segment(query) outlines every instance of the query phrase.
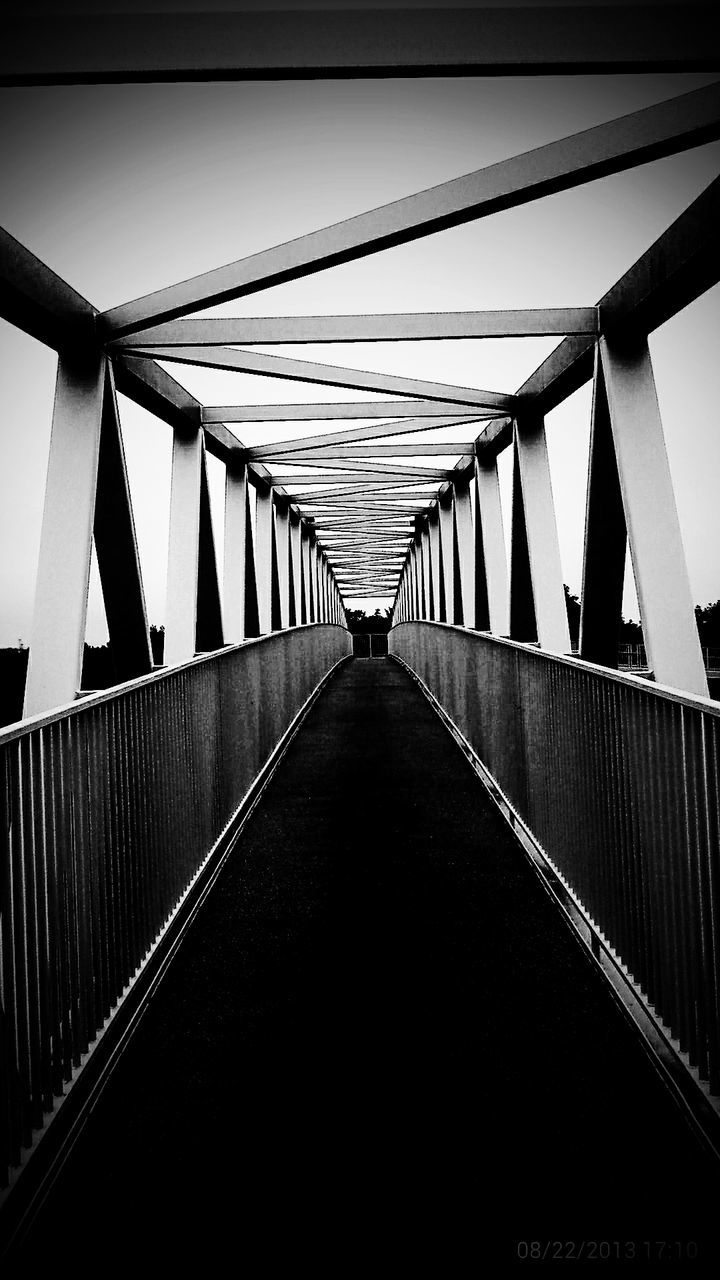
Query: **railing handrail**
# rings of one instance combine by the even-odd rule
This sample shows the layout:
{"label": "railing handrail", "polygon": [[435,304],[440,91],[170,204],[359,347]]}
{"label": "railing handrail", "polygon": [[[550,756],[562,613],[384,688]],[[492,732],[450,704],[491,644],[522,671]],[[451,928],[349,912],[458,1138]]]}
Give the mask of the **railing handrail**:
{"label": "railing handrail", "polygon": [[413,619],[395,623],[390,632],[406,626],[429,626],[481,637],[496,644],[523,652],[531,652],[542,660],[575,669],[579,669],[603,679],[609,678],[616,683],[632,687],[652,697],[660,697],[692,708],[696,708],[720,717],[720,702],[711,698],[693,694],[659,683],[652,679],[589,662],[574,655],[561,654],[539,648],[537,644],[514,640],[460,625],[422,619]]}
{"label": "railing handrail", "polygon": [[[258,637],[250,637],[238,643],[197,654],[193,658],[179,663],[158,665],[154,670],[141,676],[110,686],[106,689],[78,693],[73,701],[12,723],[0,728],[0,746],[19,738],[28,732],[62,720],[125,694],[171,677],[179,671],[186,671],[222,656],[258,644],[275,640],[287,631],[277,630]],[[335,627],[340,630],[349,631],[344,625],[331,621],[302,624],[290,629],[295,633],[317,627]]]}

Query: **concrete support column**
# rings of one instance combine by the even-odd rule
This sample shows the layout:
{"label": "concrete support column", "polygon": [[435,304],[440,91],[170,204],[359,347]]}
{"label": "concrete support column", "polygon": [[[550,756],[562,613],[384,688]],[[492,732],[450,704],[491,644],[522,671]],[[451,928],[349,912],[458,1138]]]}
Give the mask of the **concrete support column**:
{"label": "concrete support column", "polygon": [[476,573],[476,625],[479,630],[489,629],[493,635],[507,636],[510,630],[509,613],[509,597],[507,563],[497,465],[494,459],[487,462],[477,460],[475,470],[476,498],[476,521],[475,525],[476,547],[475,555]]}
{"label": "concrete support column", "polygon": [[516,420],[515,433],[522,502],[523,507],[538,641],[543,649],[568,654],[570,645],[561,563],[543,416],[531,411],[526,411]]}
{"label": "concrete support column", "polygon": [[287,629],[290,624],[290,528],[289,505],[287,501],[281,498],[275,498],[275,530],[278,584],[280,612],[280,629]]}
{"label": "concrete support column", "polygon": [[471,504],[470,479],[456,482],[454,488],[455,530],[459,565],[460,599],[463,626],[474,628],[476,624],[475,557],[475,543]]}
{"label": "concrete support column", "polygon": [[29,716],[73,700],[80,688],[86,623],[88,590],[106,365],[105,357],[93,355],[85,359],[59,357],[35,599],[25,697],[24,716]]}
{"label": "concrete support column", "polygon": [[428,533],[430,557],[430,567],[432,590],[432,619],[436,621],[444,621],[444,611],[443,607],[444,593],[442,582],[442,560],[440,540],[439,512],[436,504],[430,511],[428,519]]}
{"label": "concrete support column", "polygon": [[302,624],[302,541],[301,518],[297,511],[290,511],[290,550],[292,601],[291,624],[297,626]]}
{"label": "concrete support column", "polygon": [[226,470],[223,599],[225,637],[228,643],[240,643],[245,639],[246,631],[245,616],[248,490],[247,467],[244,463],[229,459]]}
{"label": "concrete support column", "polygon": [[603,373],[598,346],[596,356],[588,468],[579,647],[580,658],[614,668],[618,666],[618,629],[621,617],[627,542],[627,532]]}
{"label": "concrete support column", "polygon": [[425,610],[423,617],[432,620],[433,612],[433,602],[432,573],[430,573],[430,542],[427,521],[423,521],[423,526],[420,531],[420,540],[421,558],[423,558],[423,591],[425,598]]}
{"label": "concrete support column", "polygon": [[256,491],[255,560],[259,635],[267,634],[272,631],[272,605],[274,566],[274,506],[271,488]]}
{"label": "concrete support column", "polygon": [[176,428],[173,441],[172,471],[164,660],[167,665],[187,661],[195,655],[196,647],[202,457],[203,441],[201,427],[185,429]]}
{"label": "concrete support column", "polygon": [[455,537],[452,489],[439,498],[438,505],[441,553],[442,557],[442,574],[445,606],[444,613],[444,620],[450,623],[454,622],[455,616],[454,568],[455,564]]}
{"label": "concrete support column", "polygon": [[105,379],[93,533],[107,621],[114,672],[118,682],[133,679],[152,670],[153,658],[129,485],[112,368],[108,365]]}
{"label": "concrete support column", "polygon": [[311,552],[312,532],[304,521],[301,524],[301,554],[302,576],[302,622],[308,624],[314,622],[313,602],[311,584]]}
{"label": "concrete support column", "polygon": [[618,341],[601,338],[600,349],[620,486],[648,661],[657,681],[707,697],[707,681],[695,620],[694,609],[647,340]]}

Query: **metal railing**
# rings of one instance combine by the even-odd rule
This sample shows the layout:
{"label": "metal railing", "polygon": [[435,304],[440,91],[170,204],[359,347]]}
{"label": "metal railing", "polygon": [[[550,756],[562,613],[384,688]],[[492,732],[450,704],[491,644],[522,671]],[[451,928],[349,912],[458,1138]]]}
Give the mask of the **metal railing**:
{"label": "metal railing", "polygon": [[390,632],[390,648],[419,676],[470,745],[630,975],[648,1003],[712,1093],[720,1093],[720,704],[654,685],[646,680],[445,624],[408,621]]}
{"label": "metal railing", "polygon": [[151,675],[0,732],[0,793],[3,809],[0,879],[0,1185],[5,1182],[84,1058],[184,894],[237,813],[255,778],[314,689],[351,646],[348,631],[338,626],[321,624],[282,631]]}
{"label": "metal railing", "polygon": [[[633,671],[648,671],[648,662],[644,644],[638,643],[636,644],[622,644],[618,646],[618,666],[620,670]],[[720,672],[720,648],[715,647],[701,646],[703,662],[708,673],[714,675]]]}

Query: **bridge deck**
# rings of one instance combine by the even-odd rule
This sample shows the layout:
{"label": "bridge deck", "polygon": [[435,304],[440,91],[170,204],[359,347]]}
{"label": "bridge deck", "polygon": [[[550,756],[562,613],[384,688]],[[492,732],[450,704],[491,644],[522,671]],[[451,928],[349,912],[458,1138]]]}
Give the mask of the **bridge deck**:
{"label": "bridge deck", "polygon": [[28,1242],[23,1260],[106,1256],[132,1263],[180,1260],[227,1266],[228,1247],[240,1261],[325,1263],[341,1276],[361,1260],[388,1265],[438,1251],[445,1275],[456,1250],[474,1269],[492,1256],[513,1258],[519,1241],[604,1241],[641,1257],[647,1242],[700,1240],[710,1252],[717,1174],[656,1077],[634,1035],[531,869],[461,753],[410,679],[391,660],[351,661],[317,702],[273,778],[95,1111]]}

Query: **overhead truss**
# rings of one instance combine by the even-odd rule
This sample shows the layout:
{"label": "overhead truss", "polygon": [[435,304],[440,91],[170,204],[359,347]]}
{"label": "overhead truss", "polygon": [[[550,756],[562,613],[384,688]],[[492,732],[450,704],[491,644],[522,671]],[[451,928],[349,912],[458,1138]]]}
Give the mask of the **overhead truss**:
{"label": "overhead truss", "polygon": [[[419,618],[472,626],[565,652],[569,646],[543,417],[591,377],[595,385],[581,646],[589,660],[616,661],[604,610],[618,605],[626,542],[630,543],[648,652],[656,679],[706,693],[656,402],[647,335],[719,280],[720,179],[716,180],[595,305],[534,310],[209,318],[193,314],[720,138],[720,84],[715,83],[467,174],[102,312],[2,231],[2,316],[59,352],[58,382],[26,711],[41,710],[76,693],[91,540],[96,540],[113,640],[133,674],[152,664],[129,491],[117,424],[116,389],[162,419],[174,432],[166,661],[184,661],[195,652],[292,624],[344,621],[343,598],[388,594],[396,623]],[[132,15],[111,15],[101,46],[96,15],[63,24],[12,22],[0,64],[5,83],[30,84],[187,77],[402,73],[687,69],[718,69],[706,6],[652,8],[625,7],[620,25],[602,6],[557,9],[414,10],[411,24],[401,10],[285,15],[279,24],[269,13],[173,15],[173,41],[163,14],[143,21],[143,44],[127,66],[127,41],[105,38],[130,27]],[[432,380],[412,378],[258,352],[257,345],[541,337],[561,341],[516,392],[489,391]],[[169,363],[362,393],[362,400],[204,406],[166,371]],[[210,515],[206,453],[226,466],[225,578],[219,582]],[[510,563],[506,564],[496,456],[512,448],[514,472]],[[650,465],[665,519],[662,564],[642,471]],[[264,441],[247,448],[232,428],[242,422],[262,431]],[[319,424],[309,435],[270,436],[285,423]],[[613,546],[611,581],[600,565],[605,544]],[[65,491],[73,493],[74,521],[62,519]],[[73,598],[61,626],[64,581]],[[324,432],[320,423],[346,423]]]}

